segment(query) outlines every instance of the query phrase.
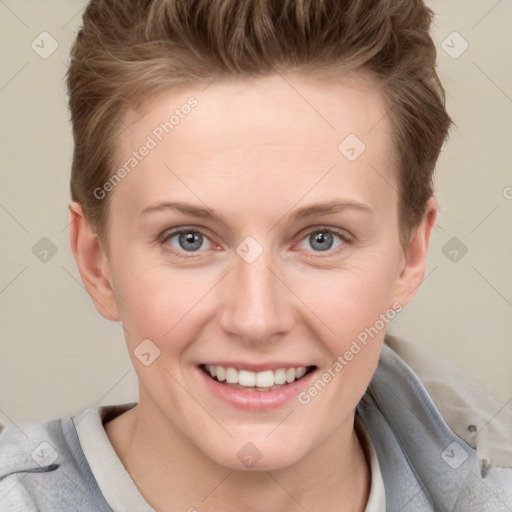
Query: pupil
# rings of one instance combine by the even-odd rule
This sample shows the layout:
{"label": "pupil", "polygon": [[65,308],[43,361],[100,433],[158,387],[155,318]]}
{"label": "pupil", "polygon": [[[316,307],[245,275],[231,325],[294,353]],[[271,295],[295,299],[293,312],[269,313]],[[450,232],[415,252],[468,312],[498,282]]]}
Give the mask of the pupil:
{"label": "pupil", "polygon": [[200,248],[202,244],[202,235],[199,233],[186,233],[184,234],[180,234],[179,243],[182,248],[187,251],[192,251],[196,250]]}
{"label": "pupil", "polygon": [[324,251],[330,249],[333,243],[333,236],[331,233],[319,232],[311,236],[311,246],[315,249],[319,251]]}

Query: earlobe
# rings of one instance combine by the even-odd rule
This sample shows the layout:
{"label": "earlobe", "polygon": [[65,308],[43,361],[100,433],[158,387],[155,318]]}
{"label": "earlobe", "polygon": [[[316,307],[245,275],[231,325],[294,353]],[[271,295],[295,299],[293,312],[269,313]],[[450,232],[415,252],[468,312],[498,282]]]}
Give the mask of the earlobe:
{"label": "earlobe", "polygon": [[436,199],[432,196],[428,202],[424,217],[422,221],[412,234],[404,255],[404,262],[399,276],[396,282],[394,298],[403,306],[407,305],[414,297],[423,279],[425,272],[427,256],[431,233],[436,221],[438,205]]}
{"label": "earlobe", "polygon": [[108,261],[99,239],[92,231],[84,215],[80,204],[72,201],[69,206],[70,212],[70,242],[72,251],[77,264],[82,281],[87,291],[91,297],[98,312],[108,320],[119,321],[120,317],[113,292]]}

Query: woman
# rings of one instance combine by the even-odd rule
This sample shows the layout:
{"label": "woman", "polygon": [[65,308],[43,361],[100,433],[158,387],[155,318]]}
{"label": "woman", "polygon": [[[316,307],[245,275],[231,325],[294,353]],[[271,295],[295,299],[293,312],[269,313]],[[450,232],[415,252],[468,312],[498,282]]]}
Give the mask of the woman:
{"label": "woman", "polygon": [[437,210],[431,175],[452,121],[444,107],[444,92],[435,71],[436,50],[429,34],[432,12],[420,1],[271,1],[100,0],[89,3],[73,50],[68,80],[75,147],[71,181],[71,246],[84,284],[101,316],[123,324],[127,346],[140,382],[138,403],[88,409],[79,415],[6,432],[1,439],[1,510],[250,511],[512,510],[512,470],[492,446],[506,447],[502,421],[493,423],[497,440],[483,455],[454,427],[448,425],[418,378],[398,354],[401,342],[386,335],[386,326],[413,298],[423,278],[429,241]]}

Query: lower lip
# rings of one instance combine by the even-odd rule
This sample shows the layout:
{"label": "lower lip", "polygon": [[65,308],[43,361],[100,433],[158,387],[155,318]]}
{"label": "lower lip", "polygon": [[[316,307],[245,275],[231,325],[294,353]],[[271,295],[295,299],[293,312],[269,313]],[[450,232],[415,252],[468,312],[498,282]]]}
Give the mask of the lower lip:
{"label": "lower lip", "polygon": [[296,397],[303,389],[307,387],[316,371],[312,371],[300,379],[277,389],[269,391],[248,391],[236,389],[225,385],[210,377],[198,366],[197,370],[208,388],[214,395],[231,404],[239,408],[255,411],[263,411],[277,408]]}

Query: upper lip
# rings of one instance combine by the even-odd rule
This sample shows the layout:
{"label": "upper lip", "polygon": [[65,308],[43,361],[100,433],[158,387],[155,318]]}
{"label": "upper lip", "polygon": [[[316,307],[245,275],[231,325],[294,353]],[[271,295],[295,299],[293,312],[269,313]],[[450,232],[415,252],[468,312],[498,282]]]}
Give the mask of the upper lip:
{"label": "upper lip", "polygon": [[274,361],[266,363],[260,363],[237,361],[210,361],[212,362],[201,363],[200,366],[206,365],[213,366],[221,366],[226,368],[230,367],[239,370],[246,370],[256,372],[260,372],[268,370],[276,370],[280,368],[297,368],[304,367],[308,368],[315,365],[301,363],[289,362],[278,362]]}

